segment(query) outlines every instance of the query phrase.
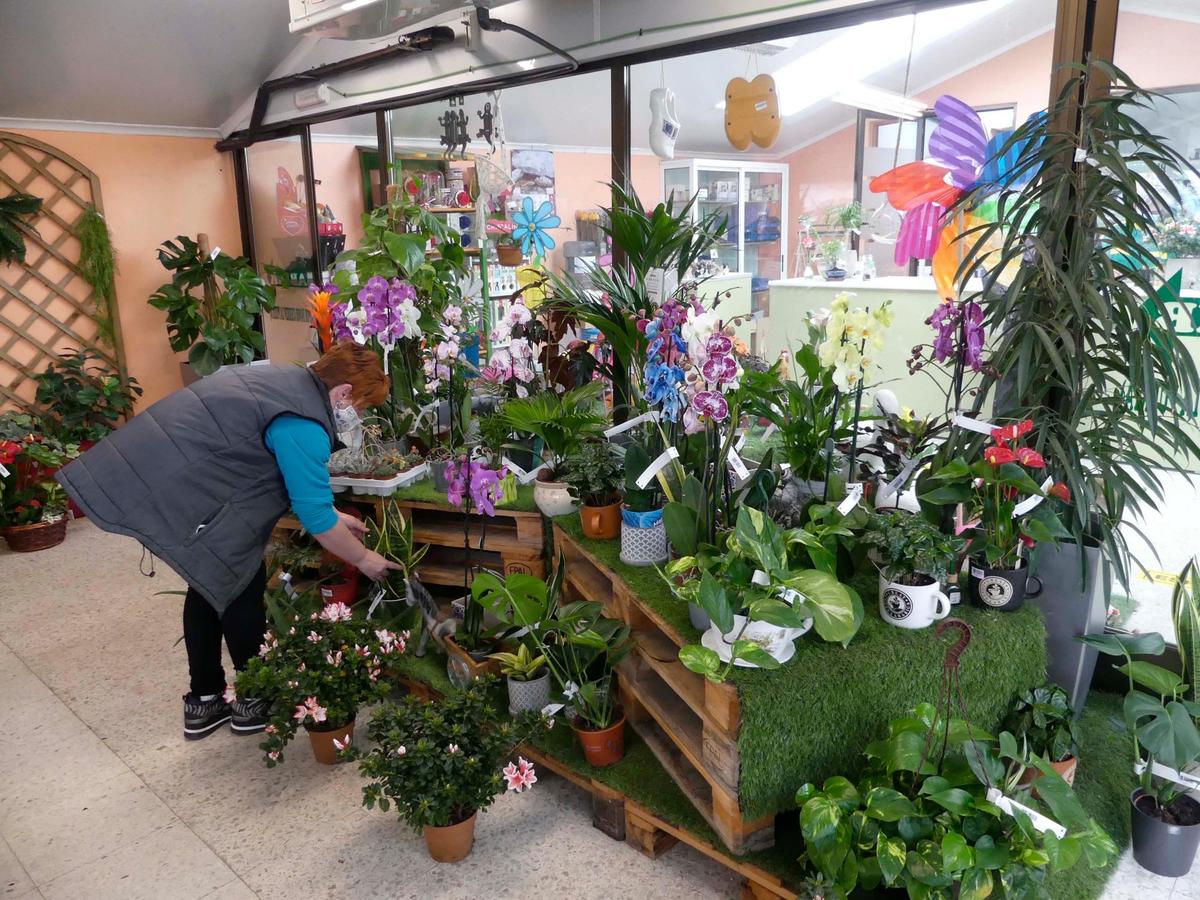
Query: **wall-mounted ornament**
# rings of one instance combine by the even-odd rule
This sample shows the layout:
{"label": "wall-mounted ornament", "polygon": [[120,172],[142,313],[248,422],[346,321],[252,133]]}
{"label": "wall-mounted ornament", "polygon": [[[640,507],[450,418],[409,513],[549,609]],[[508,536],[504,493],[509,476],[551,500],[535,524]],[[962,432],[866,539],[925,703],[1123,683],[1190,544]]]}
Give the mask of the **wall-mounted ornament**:
{"label": "wall-mounted ornament", "polygon": [[727,137],[733,147],[739,150],[746,150],[752,142],[760,147],[769,148],[778,137],[781,125],[777,94],[774,80],[769,74],[758,74],[751,82],[737,76],[729,82],[725,91],[725,129]]}
{"label": "wall-mounted ornament", "polygon": [[674,148],[679,132],[679,120],[675,112],[675,94],[664,86],[652,90],[650,94],[650,108],[652,116],[649,134],[649,140],[652,151],[661,159],[674,159]]}
{"label": "wall-mounted ornament", "polygon": [[470,141],[468,129],[468,117],[463,107],[464,101],[462,97],[451,97],[446,112],[437,119],[438,123],[442,128],[442,134],[439,139],[439,143],[445,148],[443,156],[448,159],[458,152],[465,159],[467,147]]}
{"label": "wall-mounted ornament", "polygon": [[476,137],[483,139],[488,143],[491,152],[495,152],[494,133],[494,116],[492,110],[492,106],[490,102],[485,102],[482,110],[477,112],[477,116],[482,122],[482,126],[476,133]]}

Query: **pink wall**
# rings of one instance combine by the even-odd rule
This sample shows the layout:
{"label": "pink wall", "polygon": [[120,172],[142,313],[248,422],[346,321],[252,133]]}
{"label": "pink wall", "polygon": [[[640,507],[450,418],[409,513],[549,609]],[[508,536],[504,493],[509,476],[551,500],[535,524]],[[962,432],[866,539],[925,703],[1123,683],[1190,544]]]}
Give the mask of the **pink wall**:
{"label": "pink wall", "polygon": [[64,132],[24,131],[76,158],[99,176],[105,217],[111,231],[119,269],[116,280],[118,310],[128,369],[144,388],[143,406],[182,386],[177,357],[169,348],[164,315],[145,301],[169,277],[154,255],[159,244],[180,234],[208,233],[213,244],[236,254],[241,252],[232,164],[229,155],[215,151],[213,139]]}
{"label": "pink wall", "polygon": [[1147,15],[1121,12],[1119,16],[1114,63],[1131,77],[1134,82],[1145,88],[1161,88],[1200,83],[1200,65],[1196,58],[1197,48],[1200,44],[1200,22],[1186,22]]}

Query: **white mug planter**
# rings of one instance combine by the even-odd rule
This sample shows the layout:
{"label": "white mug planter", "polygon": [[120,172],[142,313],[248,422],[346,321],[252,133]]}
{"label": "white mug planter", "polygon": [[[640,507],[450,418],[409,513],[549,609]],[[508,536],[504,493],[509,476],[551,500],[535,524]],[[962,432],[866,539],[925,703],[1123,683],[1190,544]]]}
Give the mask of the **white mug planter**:
{"label": "white mug planter", "polygon": [[534,502],[543,515],[551,518],[573,513],[578,510],[579,505],[571,496],[567,482],[556,482],[542,480],[540,472],[534,484]]}
{"label": "white mug planter", "polygon": [[[759,621],[747,623],[747,617],[735,614],[733,628],[727,634],[722,634],[714,623],[702,636],[701,641],[703,646],[717,653],[723,663],[730,662],[733,641],[739,638],[755,642],[781,665],[791,660],[795,652],[794,641],[812,628],[812,618],[806,619],[803,628],[786,628]],[[753,663],[739,657],[734,665],[747,668],[759,668]]]}
{"label": "white mug planter", "polygon": [[913,630],[925,628],[950,614],[951,605],[948,596],[942,591],[937,580],[927,585],[909,585],[887,581],[880,575],[880,613],[883,620],[897,627]]}

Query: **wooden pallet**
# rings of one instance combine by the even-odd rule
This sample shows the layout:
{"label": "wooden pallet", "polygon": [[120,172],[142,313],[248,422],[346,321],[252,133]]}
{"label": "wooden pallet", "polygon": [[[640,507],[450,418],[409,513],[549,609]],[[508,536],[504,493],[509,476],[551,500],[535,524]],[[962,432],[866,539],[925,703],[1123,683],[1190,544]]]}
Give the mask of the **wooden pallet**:
{"label": "wooden pallet", "polygon": [[[576,771],[558,759],[527,743],[519,749],[521,755],[588,792],[591,797],[593,826],[615,840],[622,841],[652,859],[656,859],[680,842],[690,846],[744,878],[742,900],[796,900],[797,894],[785,886],[779,877],[751,863],[736,858],[723,848],[664,820],[631,798],[606,784]],[[427,702],[436,699],[437,693],[427,685],[401,676],[395,680],[406,687],[415,696]]]}
{"label": "wooden pallet", "polygon": [[621,697],[629,722],[731,851],[738,854],[774,846],[774,816],[746,819],[739,804],[740,760],[737,740],[741,722],[739,698],[733,684],[714,684],[678,662],[678,651],[688,640],[651,607],[644,603],[623,579],[556,525],[553,546],[565,561],[564,583],[570,596],[602,602],[609,614],[629,624],[635,639],[635,649],[619,666]]}

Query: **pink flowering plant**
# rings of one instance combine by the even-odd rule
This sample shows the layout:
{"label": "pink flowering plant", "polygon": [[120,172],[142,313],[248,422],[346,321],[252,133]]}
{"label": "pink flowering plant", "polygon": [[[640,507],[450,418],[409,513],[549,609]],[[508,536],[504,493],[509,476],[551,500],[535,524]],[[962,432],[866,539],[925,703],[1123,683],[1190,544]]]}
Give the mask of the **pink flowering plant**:
{"label": "pink flowering plant", "polygon": [[294,612],[284,628],[279,625],[266,633],[258,655],[237,678],[238,695],[272,700],[272,714],[262,746],[268,768],[282,761],[282,752],[301,726],[312,731],[333,731],[352,723],[360,706],[385,698],[390,688],[381,675],[405,649],[409,632],[396,633],[356,617],[347,605],[335,602],[306,615]]}
{"label": "pink flowering plant", "polygon": [[372,749],[363,751],[352,745],[342,751],[343,758],[358,759],[361,773],[370,782],[363,787],[363,806],[387,811],[394,805],[401,819],[417,832],[428,826],[441,827],[455,825],[488,808],[502,792],[524,793],[538,782],[534,765],[513,753],[517,746],[553,724],[553,720],[529,711],[511,719],[503,712],[493,687],[495,678],[471,682],[465,689],[432,703],[410,697],[379,707],[367,728]]}

